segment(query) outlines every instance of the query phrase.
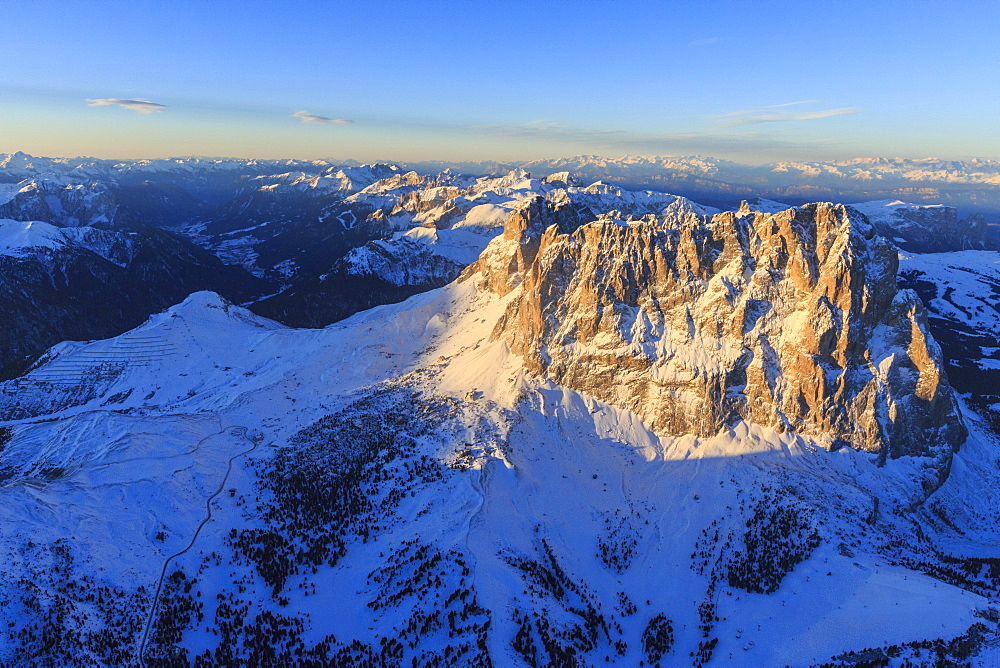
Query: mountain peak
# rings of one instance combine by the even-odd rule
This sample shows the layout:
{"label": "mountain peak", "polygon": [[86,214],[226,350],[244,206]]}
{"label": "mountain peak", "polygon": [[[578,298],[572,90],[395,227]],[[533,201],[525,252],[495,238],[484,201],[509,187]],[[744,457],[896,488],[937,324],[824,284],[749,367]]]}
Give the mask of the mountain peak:
{"label": "mountain peak", "polygon": [[203,290],[192,293],[181,302],[167,309],[152,319],[154,324],[170,318],[181,317],[202,327],[207,325],[212,327],[222,324],[227,326],[234,321],[255,327],[266,329],[285,329],[284,325],[255,314],[244,308],[234,304],[213,291]]}
{"label": "mountain peak", "polygon": [[[942,372],[941,351],[929,336],[922,305],[913,293],[895,289],[896,253],[855,210],[822,202],[779,212],[722,213],[707,217],[681,211],[658,218],[599,220],[582,224],[537,203],[508,219],[503,237],[493,242],[465,276],[500,294],[518,290],[493,334],[523,358],[530,372],[637,413],[658,433],[712,435],[738,421],[819,436],[833,449],[846,445],[892,458],[911,453],[947,460],[966,435],[954,396]],[[939,433],[934,440],[917,435]]]}
{"label": "mountain peak", "polygon": [[195,292],[191,294],[180,303],[170,308],[167,312],[173,314],[182,314],[188,311],[198,310],[206,308],[214,308],[226,310],[233,305],[229,301],[212,291],[205,290]]}

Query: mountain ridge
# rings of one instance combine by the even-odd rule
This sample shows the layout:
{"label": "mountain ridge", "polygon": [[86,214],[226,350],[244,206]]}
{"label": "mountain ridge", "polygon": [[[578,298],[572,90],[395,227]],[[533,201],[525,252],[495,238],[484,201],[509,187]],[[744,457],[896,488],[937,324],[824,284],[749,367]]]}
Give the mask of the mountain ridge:
{"label": "mountain ridge", "polygon": [[[559,218],[556,211],[540,206],[508,219],[506,230],[462,276],[505,296],[515,284],[522,296],[508,308],[493,335],[506,341],[533,373],[632,410],[658,431],[707,435],[719,430],[734,416],[774,428],[809,432],[811,425],[829,433],[833,449],[845,444],[895,457],[922,452],[923,435],[941,430],[933,442],[946,443],[944,458],[961,443],[965,435],[942,366],[941,351],[929,334],[923,307],[914,293],[895,290],[896,254],[865,219],[847,208],[819,204],[772,214],[742,211],[706,217],[682,209],[656,218],[605,217],[576,227]],[[894,426],[899,413],[906,414],[901,427]]]}

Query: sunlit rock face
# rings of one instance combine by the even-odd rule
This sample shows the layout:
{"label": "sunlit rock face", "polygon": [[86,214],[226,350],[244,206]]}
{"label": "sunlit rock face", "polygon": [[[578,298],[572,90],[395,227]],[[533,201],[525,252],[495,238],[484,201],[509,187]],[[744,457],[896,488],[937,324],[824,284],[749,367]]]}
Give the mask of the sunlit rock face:
{"label": "sunlit rock face", "polygon": [[539,201],[510,215],[503,232],[463,276],[500,295],[517,291],[493,334],[524,359],[529,372],[638,413],[655,431],[665,434],[715,434],[738,420],[815,435],[832,448],[848,446],[893,457],[930,454],[946,460],[966,437],[953,393],[942,370],[941,350],[929,335],[923,309],[914,292],[896,289],[897,253],[857,211],[837,205],[812,204],[775,213],[752,212],[748,207],[706,218],[681,205],[660,215],[636,219],[607,215],[585,223],[566,209]]}

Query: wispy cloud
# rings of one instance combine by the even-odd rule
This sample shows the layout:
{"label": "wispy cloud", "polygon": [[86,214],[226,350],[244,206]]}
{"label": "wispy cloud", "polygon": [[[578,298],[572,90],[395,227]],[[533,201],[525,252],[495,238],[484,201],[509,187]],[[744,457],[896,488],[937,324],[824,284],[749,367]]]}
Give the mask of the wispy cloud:
{"label": "wispy cloud", "polygon": [[843,115],[861,113],[860,109],[850,107],[813,111],[790,111],[785,108],[806,104],[816,103],[815,99],[799,101],[760,107],[755,109],[735,111],[715,116],[718,120],[717,128],[725,128],[766,123],[778,123],[819,119]]}
{"label": "wispy cloud", "polygon": [[164,111],[168,106],[161,104],[139,99],[105,98],[88,99],[89,106],[93,107],[106,106],[117,106],[144,114],[151,114]]}
{"label": "wispy cloud", "polygon": [[767,109],[780,108],[805,104],[812,104],[817,102],[817,100],[803,100],[799,101],[784,103],[773,105],[768,105],[761,108]]}
{"label": "wispy cloud", "polygon": [[776,109],[807,104],[813,104],[817,102],[817,100],[800,100],[802,101],[797,101],[772,105],[767,105],[759,107],[755,109],[747,110],[741,110],[724,114],[718,115],[715,117],[719,118],[742,115],[755,113],[759,113],[763,110]]}
{"label": "wispy cloud", "polygon": [[717,37],[712,37],[693,41],[689,42],[689,46],[693,46],[697,47],[702,46],[708,46],[722,41],[722,38],[715,36]]}
{"label": "wispy cloud", "polygon": [[292,117],[299,118],[303,123],[318,124],[329,123],[341,125],[348,125],[353,123],[355,121],[339,118],[331,118],[314,114],[307,111],[299,111],[291,114]]}

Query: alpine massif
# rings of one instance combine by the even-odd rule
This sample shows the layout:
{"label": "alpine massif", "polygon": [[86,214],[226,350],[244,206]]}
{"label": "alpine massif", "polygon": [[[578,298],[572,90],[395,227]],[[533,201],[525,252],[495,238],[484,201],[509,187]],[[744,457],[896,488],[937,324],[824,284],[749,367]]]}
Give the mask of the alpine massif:
{"label": "alpine massif", "polygon": [[[0,662],[18,665],[641,665],[837,665],[1000,661],[1000,451],[997,446],[1000,256],[985,220],[951,208],[896,201],[792,206],[758,198],[708,207],[679,196],[582,181],[563,171],[536,178],[520,168],[498,176],[310,163],[47,163],[9,156],[9,195],[0,229],[10,326],[2,350],[11,364],[47,349],[25,372],[0,383],[0,560]],[[79,296],[119,308],[105,316],[71,306]]]}

